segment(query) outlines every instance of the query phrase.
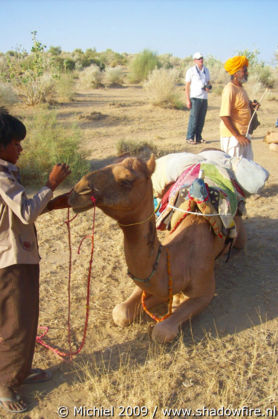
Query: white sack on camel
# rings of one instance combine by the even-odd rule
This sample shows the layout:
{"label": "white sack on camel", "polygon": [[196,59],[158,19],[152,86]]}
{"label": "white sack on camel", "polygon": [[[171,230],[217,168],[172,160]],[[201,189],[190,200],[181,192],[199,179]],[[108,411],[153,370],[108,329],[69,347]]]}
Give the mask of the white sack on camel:
{"label": "white sack on camel", "polygon": [[204,162],[218,166],[226,169],[229,171],[231,178],[235,179],[247,195],[259,193],[262,189],[270,174],[265,169],[257,163],[243,158],[233,158],[220,150],[206,150],[196,154],[183,152],[181,153],[174,153],[166,155],[156,160],[156,167],[152,177],[154,196],[161,197],[166,187],[177,180],[177,179],[186,168],[194,164]]}

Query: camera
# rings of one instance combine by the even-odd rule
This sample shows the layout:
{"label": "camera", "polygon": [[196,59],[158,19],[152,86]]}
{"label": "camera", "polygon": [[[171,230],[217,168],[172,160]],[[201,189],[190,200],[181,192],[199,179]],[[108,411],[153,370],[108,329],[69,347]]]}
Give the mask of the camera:
{"label": "camera", "polygon": [[205,86],[204,84],[203,90],[209,89],[210,91],[212,89],[212,85],[210,84],[206,84]]}

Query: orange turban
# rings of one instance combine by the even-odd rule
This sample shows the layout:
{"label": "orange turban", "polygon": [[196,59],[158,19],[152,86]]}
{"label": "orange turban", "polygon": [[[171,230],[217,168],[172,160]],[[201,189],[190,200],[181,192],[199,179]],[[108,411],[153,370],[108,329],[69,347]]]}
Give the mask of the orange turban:
{"label": "orange turban", "polygon": [[231,75],[235,74],[238,71],[245,66],[247,67],[248,65],[248,59],[244,56],[235,56],[235,57],[228,59],[224,65],[225,70]]}

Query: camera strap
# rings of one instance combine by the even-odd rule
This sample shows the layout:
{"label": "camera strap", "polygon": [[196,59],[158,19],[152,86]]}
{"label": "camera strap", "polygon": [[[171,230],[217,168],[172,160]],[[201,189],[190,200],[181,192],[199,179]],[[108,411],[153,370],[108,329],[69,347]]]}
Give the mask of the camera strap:
{"label": "camera strap", "polygon": [[[207,67],[203,66],[203,71],[205,78],[205,85],[209,80],[208,73],[206,68]],[[196,66],[197,73],[201,81],[203,82],[202,73],[202,72],[198,67],[196,64],[195,68]]]}

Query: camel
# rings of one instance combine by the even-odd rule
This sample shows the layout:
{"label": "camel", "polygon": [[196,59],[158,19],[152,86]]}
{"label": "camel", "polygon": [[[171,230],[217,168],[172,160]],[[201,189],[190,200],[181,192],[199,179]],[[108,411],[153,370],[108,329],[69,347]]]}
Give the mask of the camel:
{"label": "camel", "polygon": [[272,151],[277,151],[278,153],[278,132],[268,131],[263,141],[269,144],[269,149]]}
{"label": "camel", "polygon": [[[153,154],[147,162],[134,157],[129,157],[118,163],[112,164],[101,169],[87,174],[74,186],[69,198],[69,204],[76,213],[87,210],[93,206],[92,195],[96,204],[103,212],[117,221],[124,234],[124,251],[129,274],[134,282],[135,287],[132,293],[126,300],[115,306],[112,313],[114,323],[121,327],[127,326],[133,322],[140,311],[142,292],[145,296],[145,307],[150,310],[157,305],[168,301],[170,279],[172,280],[173,306],[172,314],[163,320],[156,323],[151,332],[152,339],[157,342],[164,343],[172,341],[178,334],[182,324],[205,309],[214,296],[215,288],[214,270],[216,257],[225,249],[225,238],[220,238],[213,233],[208,221],[203,217],[192,214],[185,217],[174,232],[168,234],[161,244],[157,236],[154,211],[152,182],[151,176],[155,168],[155,160]],[[245,246],[245,234],[241,228],[241,218],[237,215],[235,219],[238,235],[234,242],[234,246],[241,248]]]}

